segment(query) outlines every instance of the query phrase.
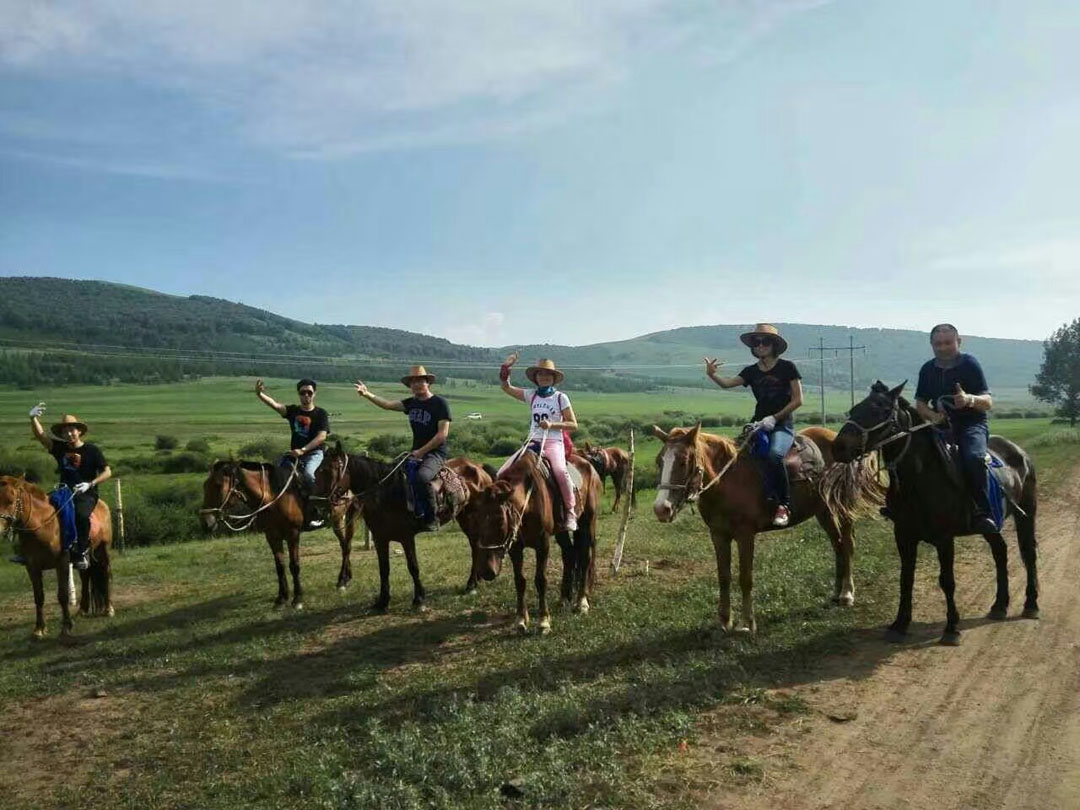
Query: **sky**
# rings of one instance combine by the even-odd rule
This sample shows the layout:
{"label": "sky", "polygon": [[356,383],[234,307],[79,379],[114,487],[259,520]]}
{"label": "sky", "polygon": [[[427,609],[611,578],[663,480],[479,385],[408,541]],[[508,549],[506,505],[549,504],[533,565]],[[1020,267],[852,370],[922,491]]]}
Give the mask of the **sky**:
{"label": "sky", "polygon": [[213,295],[311,322],[391,326],[479,345],[600,342],[685,325],[771,321],[924,329],[939,321],[954,321],[965,334],[1041,339],[1080,312],[1080,2],[690,0],[323,0],[186,0],[0,0],[0,275],[41,275],[123,282],[171,293]]}

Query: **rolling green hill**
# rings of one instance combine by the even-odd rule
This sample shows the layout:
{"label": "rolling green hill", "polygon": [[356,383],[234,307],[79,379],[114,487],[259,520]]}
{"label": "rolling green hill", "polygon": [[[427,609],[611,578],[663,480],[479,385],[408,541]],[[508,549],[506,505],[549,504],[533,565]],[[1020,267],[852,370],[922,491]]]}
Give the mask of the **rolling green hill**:
{"label": "rolling green hill", "polygon": [[[205,296],[175,296],[126,285],[52,278],[0,277],[0,380],[22,386],[63,383],[158,382],[210,375],[314,376],[342,381],[361,376],[375,380],[394,380],[408,362],[422,361],[436,366],[442,375],[494,381],[497,365],[510,347],[494,349],[461,345],[436,337],[401,330],[353,325],[308,324],[249,306]],[[680,327],[627,340],[580,346],[539,345],[520,347],[525,361],[546,355],[573,369],[573,387],[624,391],[668,385],[704,385],[701,356],[719,355],[734,373],[750,358],[737,339],[747,325]],[[809,353],[823,339],[826,346],[866,346],[855,357],[856,386],[862,390],[877,377],[893,382],[913,377],[930,353],[926,333],[905,330],[862,329],[800,324],[778,324],[792,346],[787,355],[801,366],[807,385],[818,385],[820,364]],[[981,359],[995,390],[1010,390],[1012,399],[1022,399],[1040,364],[1041,342],[970,337],[963,344]],[[827,388],[847,389],[849,376],[848,354],[827,351],[824,365]]]}

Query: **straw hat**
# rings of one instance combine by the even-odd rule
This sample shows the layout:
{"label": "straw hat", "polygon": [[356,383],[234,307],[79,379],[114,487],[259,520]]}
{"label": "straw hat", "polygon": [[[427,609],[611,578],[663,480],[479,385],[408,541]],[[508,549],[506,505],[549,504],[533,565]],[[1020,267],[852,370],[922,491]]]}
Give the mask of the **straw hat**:
{"label": "straw hat", "polygon": [[546,371],[551,372],[554,376],[554,384],[558,384],[562,382],[565,376],[563,372],[558,370],[555,365],[554,361],[546,358],[541,358],[536,365],[528,367],[525,371],[525,376],[536,385],[536,374],[540,371]]}
{"label": "straw hat", "polygon": [[72,414],[65,414],[61,420],[51,426],[50,431],[54,440],[65,442],[68,440],[60,432],[66,427],[73,426],[79,429],[81,435],[85,436],[88,431],[88,426]]}
{"label": "straw hat", "polygon": [[417,365],[411,367],[409,374],[401,378],[401,382],[408,387],[412,380],[418,378],[425,378],[429,384],[434,383],[436,379],[435,375],[428,373],[423,365]]}
{"label": "straw hat", "polygon": [[781,336],[777,328],[771,324],[765,323],[758,323],[752,331],[745,333],[740,336],[740,340],[747,346],[752,348],[751,339],[756,338],[764,337],[773,339],[776,348],[777,357],[788,350],[788,344],[785,339]]}

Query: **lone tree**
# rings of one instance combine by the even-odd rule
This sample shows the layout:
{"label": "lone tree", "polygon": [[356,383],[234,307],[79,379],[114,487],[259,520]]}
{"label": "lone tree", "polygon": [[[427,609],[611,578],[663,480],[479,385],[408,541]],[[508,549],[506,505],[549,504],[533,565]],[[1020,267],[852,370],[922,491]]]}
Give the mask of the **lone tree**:
{"label": "lone tree", "polygon": [[1080,317],[1073,322],[1058,329],[1044,342],[1044,356],[1041,368],[1030,391],[1038,399],[1055,405],[1057,414],[1070,420],[1070,425],[1074,427],[1080,414]]}

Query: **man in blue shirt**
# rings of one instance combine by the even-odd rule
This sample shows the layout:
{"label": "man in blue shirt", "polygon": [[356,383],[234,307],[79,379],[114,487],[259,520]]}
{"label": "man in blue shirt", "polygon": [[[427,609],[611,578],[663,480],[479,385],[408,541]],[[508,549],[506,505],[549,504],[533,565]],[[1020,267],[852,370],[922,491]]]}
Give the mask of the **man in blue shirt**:
{"label": "man in blue shirt", "polygon": [[998,529],[990,516],[988,492],[987,443],[989,435],[986,413],[992,408],[992,398],[982,368],[974,356],[960,352],[961,338],[952,324],[939,324],[932,329],[930,338],[935,357],[923,365],[920,371],[915,396],[917,412],[925,419],[939,425],[948,420],[953,439],[959,448],[964,476],[975,503],[975,510],[972,528],[977,533],[997,533]]}

